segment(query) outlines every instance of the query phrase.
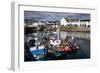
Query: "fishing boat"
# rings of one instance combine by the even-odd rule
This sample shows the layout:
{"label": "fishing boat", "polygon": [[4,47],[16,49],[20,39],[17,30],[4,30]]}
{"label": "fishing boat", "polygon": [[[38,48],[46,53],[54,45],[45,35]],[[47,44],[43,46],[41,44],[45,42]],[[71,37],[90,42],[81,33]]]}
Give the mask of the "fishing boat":
{"label": "fishing boat", "polygon": [[37,46],[33,47],[32,48],[31,46],[30,51],[35,59],[38,60],[39,60],[44,57],[45,53],[45,50],[44,45],[39,46],[35,47]]}
{"label": "fishing boat", "polygon": [[31,55],[32,53],[33,58],[36,58],[34,59],[39,60],[43,57],[44,57],[44,55],[46,51],[43,43],[42,44],[40,40],[39,42],[39,38],[36,37],[32,38],[32,37],[27,39],[29,40],[27,41],[29,48]]}
{"label": "fishing boat", "polygon": [[[72,36],[71,38],[68,38],[68,40],[59,40],[59,39],[54,38],[53,39],[51,38],[49,42],[50,45],[49,46],[52,46],[50,47],[51,48],[50,50],[51,50],[50,53],[54,54],[56,56],[58,57],[61,56],[63,54],[67,55],[68,54],[73,52],[77,52],[80,48],[79,42],[76,42]],[[52,52],[51,52],[52,51]]]}

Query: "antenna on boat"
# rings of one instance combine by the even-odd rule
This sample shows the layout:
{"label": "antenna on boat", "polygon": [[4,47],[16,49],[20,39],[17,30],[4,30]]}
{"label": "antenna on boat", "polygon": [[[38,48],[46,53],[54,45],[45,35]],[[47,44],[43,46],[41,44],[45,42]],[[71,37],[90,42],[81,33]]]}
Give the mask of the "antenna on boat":
{"label": "antenna on boat", "polygon": [[73,35],[72,37],[72,41],[74,39]]}
{"label": "antenna on boat", "polygon": [[59,41],[60,37],[60,28],[58,24],[58,27],[56,31],[57,33],[57,38]]}

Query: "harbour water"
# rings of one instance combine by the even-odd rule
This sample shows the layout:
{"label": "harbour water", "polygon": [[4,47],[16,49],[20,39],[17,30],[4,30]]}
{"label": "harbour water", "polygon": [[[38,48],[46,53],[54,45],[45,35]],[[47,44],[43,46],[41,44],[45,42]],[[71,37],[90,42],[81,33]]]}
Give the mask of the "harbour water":
{"label": "harbour water", "polygon": [[[61,40],[66,38],[67,37],[68,37],[74,40],[79,42],[80,48],[77,52],[75,52],[65,55],[67,54],[63,54],[59,56],[55,56],[54,54],[50,54],[47,56],[48,55],[44,55],[41,59],[40,57],[39,61],[43,61],[56,60],[62,60],[75,59],[89,59],[90,57],[90,33],[88,32],[70,32],[60,31],[59,35],[59,39],[61,39]],[[40,40],[41,40],[42,37],[48,37],[46,36],[52,32],[42,33],[44,32],[40,32],[38,33],[33,33],[37,35]],[[33,58],[31,61],[37,61],[35,59],[33,60]],[[56,32],[51,31],[54,33]],[[41,56],[40,54],[39,56]],[[31,57],[30,58],[31,60]]]}

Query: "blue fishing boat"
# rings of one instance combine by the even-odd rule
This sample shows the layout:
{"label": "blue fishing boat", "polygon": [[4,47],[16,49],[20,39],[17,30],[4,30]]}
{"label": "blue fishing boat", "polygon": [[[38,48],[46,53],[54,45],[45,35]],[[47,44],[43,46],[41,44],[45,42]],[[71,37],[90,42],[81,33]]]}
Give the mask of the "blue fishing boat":
{"label": "blue fishing boat", "polygon": [[44,56],[46,52],[46,48],[45,50],[44,45],[42,45],[40,46],[31,47],[30,50],[30,51],[35,59],[38,60],[39,60],[44,57]]}

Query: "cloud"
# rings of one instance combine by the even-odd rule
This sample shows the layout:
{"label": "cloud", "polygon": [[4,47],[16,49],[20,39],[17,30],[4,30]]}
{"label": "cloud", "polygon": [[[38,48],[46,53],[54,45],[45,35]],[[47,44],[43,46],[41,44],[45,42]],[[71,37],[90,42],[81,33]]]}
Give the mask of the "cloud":
{"label": "cloud", "polygon": [[34,17],[37,18],[41,18],[38,20],[43,20],[47,21],[48,20],[53,20],[51,21],[56,20],[61,20],[61,18],[73,18],[82,20],[83,19],[90,19],[90,14],[78,13],[72,13],[58,12],[51,12],[37,11],[24,11],[24,15],[25,19],[29,19]]}

